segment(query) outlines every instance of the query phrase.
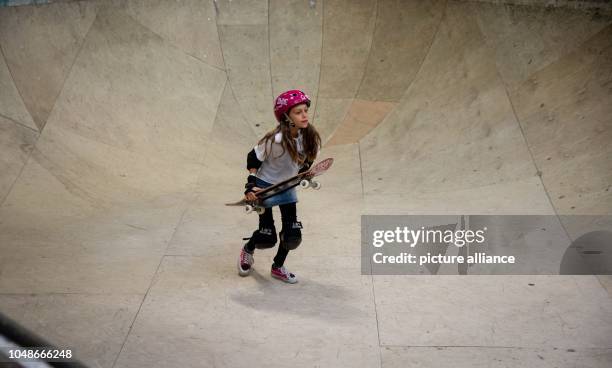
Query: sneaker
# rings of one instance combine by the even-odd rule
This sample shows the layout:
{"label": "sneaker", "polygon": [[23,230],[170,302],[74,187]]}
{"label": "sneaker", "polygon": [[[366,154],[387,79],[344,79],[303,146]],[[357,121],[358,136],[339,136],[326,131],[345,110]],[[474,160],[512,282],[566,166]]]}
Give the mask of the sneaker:
{"label": "sneaker", "polygon": [[283,266],[279,268],[276,268],[272,267],[271,271],[271,275],[275,278],[279,279],[285,282],[293,284],[298,282],[297,278],[294,274],[289,272],[289,271]]}
{"label": "sneaker", "polygon": [[253,255],[249,253],[243,248],[242,247],[238,261],[238,269],[239,275],[244,277],[249,275],[252,269],[252,265],[254,264],[254,260]]}

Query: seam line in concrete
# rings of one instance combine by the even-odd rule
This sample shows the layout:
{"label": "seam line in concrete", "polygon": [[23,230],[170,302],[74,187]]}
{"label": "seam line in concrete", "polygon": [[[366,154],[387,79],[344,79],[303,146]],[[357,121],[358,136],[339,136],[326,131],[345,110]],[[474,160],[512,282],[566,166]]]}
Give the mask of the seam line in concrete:
{"label": "seam line in concrete", "polygon": [[[324,34],[324,23],[325,19],[324,6],[324,2],[320,2],[321,8],[321,33],[320,54],[320,58],[318,74],[318,78],[316,90],[316,95],[315,97],[316,101],[313,112],[312,117],[313,125],[315,122],[317,110],[319,103],[319,95],[321,80],[321,74],[323,63],[323,56]],[[323,141],[323,137],[321,141],[321,147],[330,139]]]}
{"label": "seam line in concrete", "polygon": [[135,18],[130,14],[125,11],[121,11],[125,16],[130,18],[133,21],[140,26],[153,34],[159,38],[164,45],[176,50],[177,51],[202,63],[211,68],[221,71],[225,72],[225,69],[221,68],[210,63],[184,50],[180,48],[172,42],[163,36],[139,21],[139,20]]}
{"label": "seam line in concrete", "polygon": [[[448,0],[444,3],[444,7],[435,31],[432,36],[426,51],[420,61],[419,66],[412,79],[402,94],[396,102],[395,106],[387,113],[384,119],[366,134],[366,136],[371,134],[387,121],[390,116],[392,116],[394,111],[399,107],[406,96],[411,89],[414,84],[414,82],[420,74],[424,64],[428,57],[431,51],[433,45],[439,33],[441,25],[444,20],[445,19],[448,5]],[[365,136],[358,140],[361,141]]]}
{"label": "seam line in concrete", "polygon": [[[230,91],[234,100],[238,106],[238,110],[244,121],[247,125],[253,134],[254,136],[258,135],[251,123],[244,114],[242,106],[237,98],[231,82],[230,74],[230,70],[229,70],[225,60],[225,56],[223,47],[223,43],[221,37],[221,30],[220,26],[217,21],[217,13],[215,16],[215,22],[217,29],[217,35],[219,39],[219,44],[221,55],[225,70],[227,82],[227,86],[229,86]],[[225,25],[221,25],[221,27],[232,27]]]}
{"label": "seam line in concrete", "polygon": [[164,253],[165,254],[170,246],[174,238],[178,228],[182,223],[185,215],[189,206],[189,202],[184,202],[185,207],[178,221],[170,238],[167,243],[166,249],[162,255],[161,254],[160,260],[156,269],[152,276],[151,281],[134,316],[127,332],[119,350],[115,358],[111,367],[114,368],[123,351],[129,337],[131,333],[135,323],[139,315],[143,305],[147,298],[149,294],[151,289],[154,285],[158,274],[162,264],[165,257]]}
{"label": "seam line in concrete", "polygon": [[100,8],[96,7],[96,14],[93,20],[84,36],[81,40],[79,47],[65,76],[62,82],[61,86],[53,100],[53,105],[49,113],[46,117],[44,122],[40,122],[43,124],[40,128],[41,136],[49,120],[57,106],[58,100],[64,90],[66,82],[69,78],[72,72],[74,66],[80,55],[88,37],[98,18],[99,9]]}
{"label": "seam line in concrete", "polygon": [[360,82],[358,86],[353,99],[357,99],[361,90],[363,83],[365,79],[372,55],[372,50],[376,33],[377,28],[379,21],[379,1],[377,1],[374,10],[375,14],[374,15],[374,25],[368,51],[368,55],[366,61]]}
{"label": "seam line in concrete", "polygon": [[267,30],[268,52],[268,60],[269,70],[270,86],[270,90],[272,98],[274,99],[274,89],[273,85],[272,68],[272,55],[271,57],[272,52],[271,48],[270,31],[270,0],[267,0]]}
{"label": "seam line in concrete", "polygon": [[362,200],[364,199],[365,195],[364,185],[363,172],[363,163],[361,153],[361,148],[360,141],[357,142],[357,143],[359,162],[360,173],[361,185],[361,194]]}
{"label": "seam line in concrete", "polygon": [[[495,64],[495,69],[497,77],[503,89],[520,132],[523,139],[524,144],[531,159],[532,164],[536,170],[537,175],[551,207],[557,217],[559,216],[556,208],[553,203],[546,187],[543,181],[542,177],[542,173],[535,159],[524,130],[515,108],[514,104],[511,97],[506,84],[499,70]],[[495,49],[489,46],[486,41],[486,38],[478,22],[476,22],[476,26],[477,26],[483,39],[484,43],[484,47],[490,48],[494,55]],[[493,61],[495,62],[495,56]]]}
{"label": "seam line in concrete", "polygon": [[17,297],[21,296],[36,297],[43,296],[66,295],[81,295],[88,296],[119,295],[125,296],[129,295],[140,296],[146,295],[142,293],[126,293],[104,292],[100,293],[84,292],[44,292],[38,293],[34,292],[20,293],[4,293],[0,292],[0,296],[6,296]]}
{"label": "seam line in concrete", "polygon": [[[36,132],[40,133],[39,128],[36,124],[32,115],[31,113],[25,104],[25,102],[22,94],[16,82],[12,71],[6,57],[5,56],[2,46],[1,42],[0,45],[0,56],[3,60],[9,72],[10,77],[13,84],[26,111],[32,120],[35,126],[36,125],[37,129],[35,129]],[[35,130],[34,129],[29,127],[27,128]],[[24,124],[18,123],[22,125]],[[12,120],[14,119],[9,119]]]}
{"label": "seam line in concrete", "polygon": [[[36,130],[30,127],[24,125],[11,118],[1,115],[3,117],[7,118],[8,120],[33,131],[37,133],[36,141],[33,145],[18,173],[13,181],[10,185],[6,193],[0,200],[0,208],[3,207],[6,200],[9,196],[20,177],[28,164],[33,153],[39,138],[42,133],[42,130]],[[25,103],[21,92],[18,87],[16,83],[12,72],[6,58],[1,43],[0,45],[0,56],[7,67],[9,74],[21,101],[24,105],[25,109],[32,119],[32,120],[37,127],[38,128],[30,112],[25,105]]]}
{"label": "seam line in concrete", "polygon": [[[374,274],[373,271],[372,259],[369,259],[369,274],[371,282],[371,287],[376,323],[376,328],[378,344],[379,358],[379,366],[382,368],[383,366],[382,350],[385,345],[381,343],[380,334],[380,322],[378,316],[375,288]],[[361,220],[361,226],[363,226],[363,220]],[[363,269],[363,264],[362,267]]]}
{"label": "seam line in concrete", "polygon": [[582,350],[612,350],[612,347],[582,347],[577,348],[572,346],[573,347],[565,347],[549,346],[539,347],[517,346],[496,346],[474,345],[381,345],[381,347],[388,348],[466,348],[495,349],[508,349],[529,350],[533,350],[537,351],[542,350],[551,350],[555,349],[560,352],[566,352],[567,349],[573,349],[577,351]]}
{"label": "seam line in concrete", "polygon": [[[13,189],[15,185],[21,176],[27,165],[28,164],[33,153],[36,148],[35,149],[36,142],[33,147],[30,151],[24,163],[21,167],[18,174],[16,176],[12,183],[10,184],[9,188],[6,193],[0,201],[0,208],[2,208],[3,207],[6,200],[9,196]],[[38,138],[37,136],[37,142],[40,137],[40,134]]]}
{"label": "seam line in concrete", "polygon": [[[568,239],[573,242],[573,240],[561,218],[548,190],[543,180],[542,176],[543,174],[535,159],[533,152],[530,146],[520,119],[517,113],[506,84],[496,65],[495,69],[497,75],[502,85],[515,119],[524,142],[525,146],[530,157],[533,165],[536,170],[536,174],[544,192],[548,200],[549,204],[558,220],[559,223]],[[597,279],[602,287],[604,287],[598,277]]]}
{"label": "seam line in concrete", "polygon": [[29,130],[37,134],[38,135],[40,135],[40,132],[38,130],[24,124],[18,121],[13,118],[0,113],[0,117],[10,121],[11,122],[21,127]]}
{"label": "seam line in concrete", "polygon": [[338,124],[334,128],[334,129],[330,135],[328,141],[331,140],[339,129],[344,126],[346,120],[350,113],[351,108],[354,102],[358,97],[361,86],[365,77],[369,63],[370,58],[378,21],[378,6],[379,2],[377,0],[374,10],[374,27],[373,27],[369,46],[368,53],[364,67],[361,80],[352,98],[349,98],[351,101],[348,108]]}
{"label": "seam line in concrete", "polygon": [[[376,326],[379,351],[379,363],[381,368],[383,366],[382,359],[382,348],[386,346],[382,344],[381,345],[380,332],[380,325],[378,315],[376,297],[375,291],[374,276],[371,269],[370,270],[370,275],[372,286],[373,303],[376,321]],[[372,266],[371,261],[370,259],[370,267]]]}

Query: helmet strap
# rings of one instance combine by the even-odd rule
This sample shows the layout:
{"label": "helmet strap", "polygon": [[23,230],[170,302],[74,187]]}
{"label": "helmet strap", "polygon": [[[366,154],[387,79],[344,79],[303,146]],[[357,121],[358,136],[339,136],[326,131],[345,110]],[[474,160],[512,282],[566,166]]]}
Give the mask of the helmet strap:
{"label": "helmet strap", "polygon": [[287,113],[284,113],[284,115],[288,124],[290,127],[294,127],[296,126],[294,122],[292,120]]}

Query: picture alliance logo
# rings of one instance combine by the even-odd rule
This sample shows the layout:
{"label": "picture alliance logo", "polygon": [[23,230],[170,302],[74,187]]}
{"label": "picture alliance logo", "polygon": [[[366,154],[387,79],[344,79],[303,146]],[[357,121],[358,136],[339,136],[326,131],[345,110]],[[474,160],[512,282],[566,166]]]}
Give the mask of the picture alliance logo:
{"label": "picture alliance logo", "polygon": [[478,230],[442,230],[426,229],[424,226],[417,230],[397,226],[395,230],[377,230],[373,231],[372,244],[374,247],[379,248],[389,244],[406,244],[411,247],[415,247],[420,244],[441,244],[439,243],[453,244],[458,247],[462,247],[466,245],[477,244],[481,244],[485,242],[486,227]]}

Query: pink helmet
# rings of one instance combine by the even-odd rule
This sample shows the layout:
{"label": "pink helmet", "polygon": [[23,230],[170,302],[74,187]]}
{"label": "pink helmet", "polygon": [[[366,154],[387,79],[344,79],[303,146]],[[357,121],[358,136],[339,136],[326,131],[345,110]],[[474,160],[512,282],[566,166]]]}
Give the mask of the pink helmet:
{"label": "pink helmet", "polygon": [[283,115],[287,113],[293,107],[300,104],[305,103],[309,108],[311,102],[308,96],[303,92],[299,90],[289,90],[279,95],[275,100],[274,109],[274,113],[276,117],[277,121],[281,122]]}

